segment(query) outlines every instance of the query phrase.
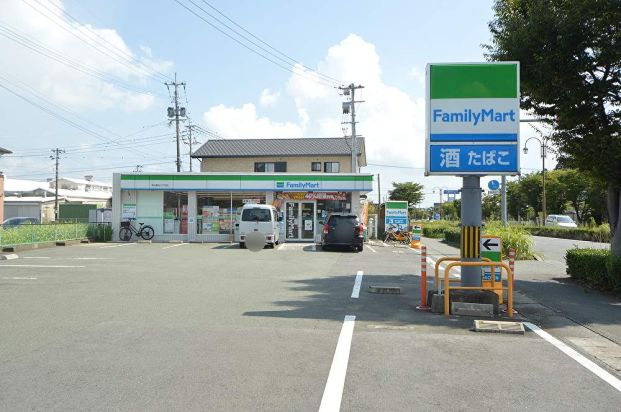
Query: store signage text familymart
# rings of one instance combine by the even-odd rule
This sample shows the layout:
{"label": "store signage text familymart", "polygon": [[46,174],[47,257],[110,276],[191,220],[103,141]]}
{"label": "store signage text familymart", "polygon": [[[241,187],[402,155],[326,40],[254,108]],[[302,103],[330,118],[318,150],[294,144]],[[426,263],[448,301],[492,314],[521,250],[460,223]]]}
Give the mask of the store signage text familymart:
{"label": "store signage text familymart", "polygon": [[503,174],[510,175],[518,174],[519,166],[519,64],[515,62],[496,63],[450,64],[429,64],[427,70],[427,145],[426,174],[431,175]]}

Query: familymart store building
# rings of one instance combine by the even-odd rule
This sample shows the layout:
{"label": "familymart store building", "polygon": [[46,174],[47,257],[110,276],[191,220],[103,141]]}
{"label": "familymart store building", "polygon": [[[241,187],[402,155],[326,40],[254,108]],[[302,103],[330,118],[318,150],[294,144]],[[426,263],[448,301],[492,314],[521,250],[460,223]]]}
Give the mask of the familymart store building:
{"label": "familymart store building", "polygon": [[170,174],[114,173],[113,178],[112,223],[114,235],[118,241],[118,230],[122,220],[134,220],[135,228],[140,223],[151,225],[155,231],[154,241],[180,240],[187,241],[225,242],[234,240],[234,226],[237,215],[245,203],[258,203],[274,205],[282,218],[281,231],[281,241],[316,241],[320,239],[322,226],[328,214],[332,212],[360,212],[360,195],[372,191],[373,174],[329,174],[313,173],[309,174],[239,173],[186,173]]}

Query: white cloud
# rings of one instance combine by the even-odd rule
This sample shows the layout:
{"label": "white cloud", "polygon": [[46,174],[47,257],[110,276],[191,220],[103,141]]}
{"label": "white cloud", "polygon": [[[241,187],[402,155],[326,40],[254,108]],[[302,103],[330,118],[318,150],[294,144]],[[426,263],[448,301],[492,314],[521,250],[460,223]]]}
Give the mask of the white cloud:
{"label": "white cloud", "polygon": [[[4,20],[3,24],[18,33],[61,55],[108,76],[123,80],[127,84],[137,85],[141,88],[148,85],[150,76],[158,71],[168,71],[172,63],[156,59],[148,46],[140,46],[137,53],[131,50],[116,30],[109,28],[98,28],[88,24],[83,25],[67,20],[62,21],[55,14],[60,14],[64,6],[62,0],[51,3],[25,2],[17,0],[3,1],[3,16],[11,16],[10,20]],[[28,84],[32,88],[54,102],[76,110],[89,109],[105,109],[117,107],[127,111],[144,110],[153,104],[154,99],[152,95],[127,90],[112,82],[91,76],[35,52],[4,37],[0,37],[0,48],[8,58],[0,59],[0,73],[15,73],[14,78]],[[96,48],[109,56],[103,54],[81,40],[101,43]],[[123,57],[141,63],[139,68],[128,63]]]}
{"label": "white cloud", "polygon": [[266,88],[262,91],[260,98],[260,102],[261,106],[270,106],[276,103],[280,96],[280,92],[271,92],[270,89]]}
{"label": "white cloud", "polygon": [[[348,83],[362,84],[365,88],[356,91],[356,100],[366,101],[357,106],[357,133],[366,137],[367,163],[387,165],[410,166],[419,169],[379,168],[372,166],[365,168],[368,173],[382,172],[383,194],[389,189],[391,181],[414,180],[432,186],[459,187],[457,179],[443,177],[427,179],[423,177],[425,134],[425,102],[423,96],[414,97],[397,87],[385,83],[382,77],[381,61],[375,46],[357,35],[351,34],[340,42],[328,49],[326,55],[317,65],[317,71]],[[204,118],[208,126],[228,137],[314,137],[343,136],[341,104],[345,97],[339,95],[335,89],[319,84],[319,76],[297,65],[295,69],[303,76],[293,75],[288,80],[281,99],[290,98],[296,107],[297,118],[284,123],[275,122],[269,118],[258,116],[254,103],[246,103],[239,107],[216,106],[209,109]]]}
{"label": "white cloud", "polygon": [[303,131],[300,126],[290,122],[275,122],[266,117],[258,117],[254,103],[246,103],[242,107],[238,108],[229,107],[222,105],[215,106],[209,109],[203,116],[204,120],[210,129],[217,131],[220,134],[229,138],[293,138],[302,137]]}
{"label": "white cloud", "polygon": [[419,68],[415,67],[413,67],[409,73],[409,75],[417,81],[421,86],[425,86],[426,75],[424,70],[420,70]]}

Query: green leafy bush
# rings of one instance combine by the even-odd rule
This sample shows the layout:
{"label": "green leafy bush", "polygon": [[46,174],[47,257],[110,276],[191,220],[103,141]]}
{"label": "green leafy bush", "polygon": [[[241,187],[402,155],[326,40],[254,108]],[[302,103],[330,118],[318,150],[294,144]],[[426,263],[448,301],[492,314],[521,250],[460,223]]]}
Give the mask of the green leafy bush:
{"label": "green leafy bush", "polygon": [[91,224],[93,225],[89,225],[87,236],[89,239],[93,239],[98,242],[104,242],[112,240],[112,229],[110,225],[104,224],[99,224],[95,225]]}
{"label": "green leafy bush", "polygon": [[461,229],[459,228],[448,228],[444,230],[443,235],[446,242],[454,245],[459,246],[461,241]]}
{"label": "green leafy bush", "polygon": [[592,287],[605,290],[610,290],[621,291],[621,259],[613,256],[609,250],[605,249],[583,249],[575,248],[567,251],[565,257],[567,265],[567,272],[571,277],[579,280]]}
{"label": "green leafy bush", "polygon": [[554,226],[523,226],[525,230],[536,236],[550,237],[568,239],[601,242],[605,243],[610,242],[610,228],[608,224],[604,224],[597,227],[566,228]]}
{"label": "green leafy bush", "polygon": [[516,250],[516,260],[522,260],[533,259],[534,255],[533,245],[534,246],[532,235],[525,230],[520,226],[502,226],[502,224],[498,222],[493,222],[485,225],[483,229],[483,234],[488,235],[497,236],[501,237],[503,250],[502,251],[504,258],[508,257],[510,248]]}

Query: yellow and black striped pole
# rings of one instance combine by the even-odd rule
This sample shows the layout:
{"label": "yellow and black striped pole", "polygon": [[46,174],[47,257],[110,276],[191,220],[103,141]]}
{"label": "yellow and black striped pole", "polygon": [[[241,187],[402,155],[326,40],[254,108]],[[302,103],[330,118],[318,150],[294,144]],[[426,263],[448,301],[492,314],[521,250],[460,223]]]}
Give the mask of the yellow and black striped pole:
{"label": "yellow and black striped pole", "polygon": [[480,226],[462,226],[461,231],[461,236],[460,255],[462,259],[480,259],[480,241],[481,233]]}

